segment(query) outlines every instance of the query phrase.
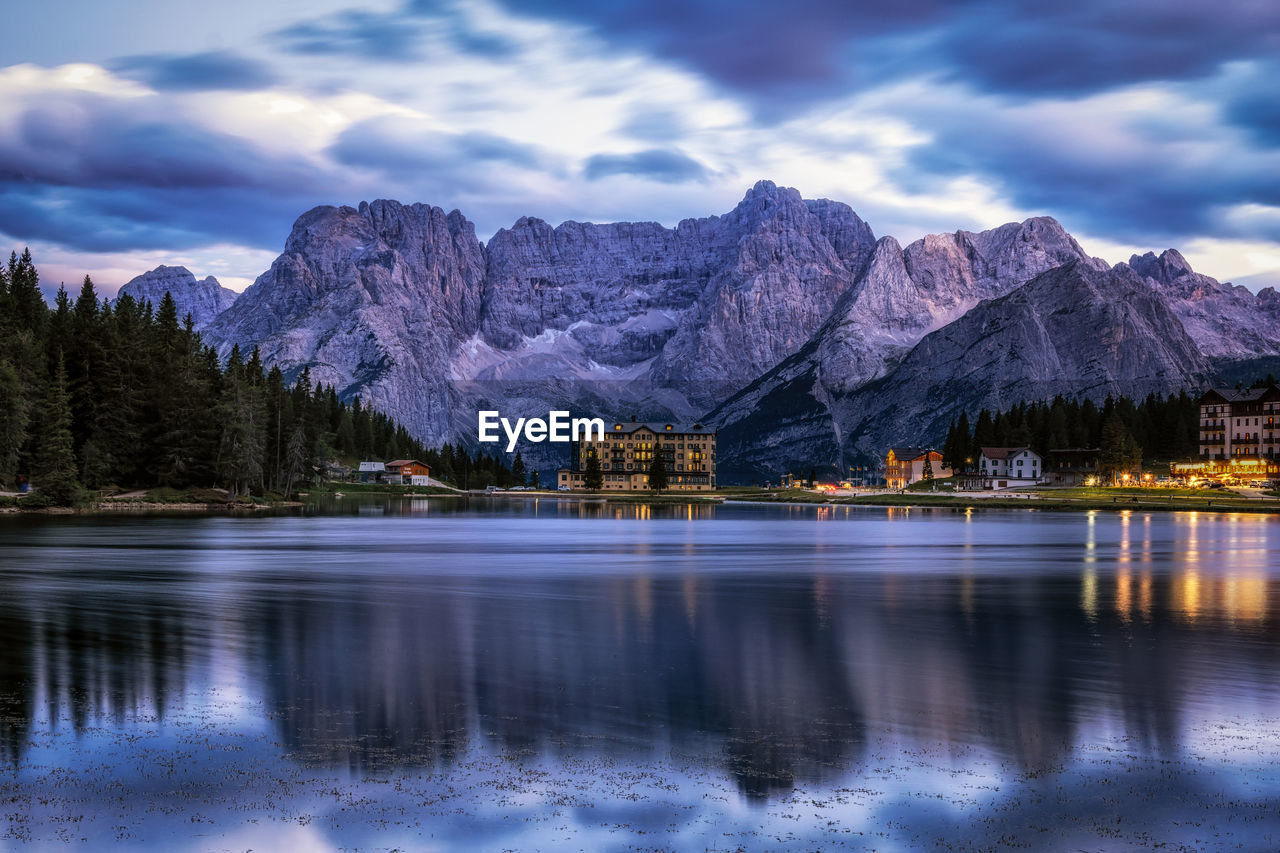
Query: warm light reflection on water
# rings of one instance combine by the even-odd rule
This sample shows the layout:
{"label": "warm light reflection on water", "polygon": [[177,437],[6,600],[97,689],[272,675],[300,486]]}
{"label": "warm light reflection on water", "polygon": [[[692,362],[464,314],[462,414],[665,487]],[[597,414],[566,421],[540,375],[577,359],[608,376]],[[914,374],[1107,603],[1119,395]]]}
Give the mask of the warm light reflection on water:
{"label": "warm light reflection on water", "polygon": [[654,847],[804,850],[872,839],[888,848],[1043,846],[1043,831],[1073,848],[1173,846],[1267,849],[1280,830],[1274,804],[1280,791],[1280,644],[1277,640],[1280,527],[1271,517],[1121,513],[1057,513],[618,503],[540,500],[348,500],[309,516],[253,519],[0,518],[0,796],[4,844],[101,846],[103,839],[149,849],[377,847],[483,849]]}

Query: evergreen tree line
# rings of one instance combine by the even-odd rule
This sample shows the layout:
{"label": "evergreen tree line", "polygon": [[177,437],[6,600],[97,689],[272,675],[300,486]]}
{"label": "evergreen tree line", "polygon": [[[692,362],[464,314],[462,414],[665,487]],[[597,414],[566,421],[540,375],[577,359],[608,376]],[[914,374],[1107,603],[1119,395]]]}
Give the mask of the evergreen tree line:
{"label": "evergreen tree line", "polygon": [[287,495],[314,479],[326,460],[415,458],[431,466],[433,475],[467,488],[516,482],[511,472],[496,456],[472,455],[458,445],[429,450],[391,418],[355,400],[344,403],[333,388],[313,384],[307,370],[290,384],[277,366],[265,370],[256,349],[246,357],[236,346],[224,365],[194,330],[190,316],[181,323],[169,293],[155,306],[124,295],[113,301],[100,299],[87,275],[74,302],[63,288],[51,310],[40,293],[38,273],[27,250],[0,269],[0,483],[12,486],[27,477],[48,503],[71,504],[83,498],[85,489],[167,486],[177,488],[221,486],[236,496],[272,492]]}
{"label": "evergreen tree line", "polygon": [[965,412],[951,422],[943,449],[943,465],[959,471],[976,469],[982,447],[1028,446],[1045,458],[1052,449],[1100,449],[1104,469],[1118,471],[1140,468],[1145,457],[1148,461],[1171,461],[1198,456],[1199,399],[1184,392],[1163,396],[1152,394],[1137,402],[1125,396],[1108,396],[1100,408],[1091,400],[1067,399],[1059,395],[1049,402],[1020,403],[1004,411],[981,410],[972,426]]}

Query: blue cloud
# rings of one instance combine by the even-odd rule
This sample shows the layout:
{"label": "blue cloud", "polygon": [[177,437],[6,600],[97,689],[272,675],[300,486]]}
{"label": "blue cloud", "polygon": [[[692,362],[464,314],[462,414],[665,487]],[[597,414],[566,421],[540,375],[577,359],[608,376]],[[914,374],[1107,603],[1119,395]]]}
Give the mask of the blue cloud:
{"label": "blue cloud", "polygon": [[636,112],[619,128],[621,132],[636,139],[651,142],[673,142],[683,137],[687,129],[680,116],[671,111],[663,109],[650,109]]}
{"label": "blue cloud", "polygon": [[631,175],[665,183],[677,183],[706,179],[711,173],[700,163],[675,150],[651,149],[631,154],[598,154],[589,158],[584,165],[584,175],[589,180],[596,180],[615,175]]}
{"label": "blue cloud", "polygon": [[1224,113],[1227,120],[1251,133],[1256,142],[1263,145],[1280,148],[1280,61],[1257,65],[1236,91],[1227,93],[1224,98]]}
{"label": "blue cloud", "polygon": [[410,177],[421,177],[423,173],[436,173],[450,178],[456,187],[468,187],[483,179],[481,163],[504,163],[529,169],[551,169],[548,158],[535,146],[492,134],[475,132],[455,134],[425,129],[415,122],[399,119],[378,118],[361,122],[343,131],[327,152],[340,164],[375,170],[402,181]]}
{"label": "blue cloud", "polygon": [[417,62],[429,58],[428,45],[431,39],[445,39],[462,52],[490,58],[502,58],[513,54],[516,48],[511,42],[492,32],[479,32],[468,26],[451,6],[431,2],[411,2],[406,6],[390,12],[371,12],[359,9],[351,9],[322,18],[298,23],[277,31],[274,35],[284,41],[286,49],[299,54],[348,56],[383,62]]}
{"label": "blue cloud", "polygon": [[305,162],[267,153],[246,140],[158,116],[138,103],[114,101],[83,94],[46,102],[20,116],[10,133],[0,137],[0,230],[29,240],[44,240],[79,249],[98,251],[144,248],[183,248],[224,241],[262,248],[276,245],[296,213],[320,201],[328,180]]}
{"label": "blue cloud", "polygon": [[316,55],[348,55],[370,60],[393,62],[423,59],[419,44],[421,34],[417,26],[411,25],[400,16],[350,10],[323,20],[298,23],[278,31],[274,35],[283,40],[286,48],[296,53]]}
{"label": "blue cloud", "polygon": [[710,0],[698,3],[653,3],[648,0],[501,0],[510,10],[584,24],[609,41],[679,62],[732,90],[747,94],[766,112],[787,111],[893,76],[950,75],[992,92],[1083,93],[1140,81],[1186,79],[1209,73],[1226,61],[1273,55],[1280,47],[1280,5],[1252,0],[1135,0],[1125,3],[1097,0],[1062,3],[1057,0],[862,0],[796,0],[743,3],[736,0]]}
{"label": "blue cloud", "polygon": [[1280,172],[1267,165],[1276,163],[1276,151],[1252,144],[1228,128],[1169,119],[1148,121],[1076,107],[1020,114],[1012,102],[963,98],[962,93],[947,92],[931,103],[905,106],[901,116],[930,131],[932,140],[911,150],[906,164],[894,174],[901,186],[924,194],[944,180],[967,175],[996,188],[1024,209],[1055,215],[1071,227],[1114,239],[1165,246],[1190,235],[1280,240],[1280,228],[1266,222],[1245,227],[1222,215],[1223,209],[1242,204],[1280,205]]}
{"label": "blue cloud", "polygon": [[112,68],[123,75],[140,80],[158,90],[192,91],[211,90],[255,90],[269,88],[278,79],[266,64],[228,51],[213,51],[189,55],[161,54],[127,57],[112,63]]}

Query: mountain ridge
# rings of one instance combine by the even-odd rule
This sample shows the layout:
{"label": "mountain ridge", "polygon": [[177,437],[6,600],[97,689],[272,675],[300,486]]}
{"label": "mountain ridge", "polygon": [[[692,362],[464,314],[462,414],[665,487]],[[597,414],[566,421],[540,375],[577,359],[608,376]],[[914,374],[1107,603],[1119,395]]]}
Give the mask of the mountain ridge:
{"label": "mountain ridge", "polygon": [[[834,467],[898,435],[875,409],[902,411],[872,391],[909,363],[926,382],[944,381],[946,370],[924,369],[921,342],[1058,268],[1077,270],[1072,286],[1113,288],[1131,298],[1150,293],[1167,311],[1145,301],[1141,326],[1152,337],[1193,344],[1151,351],[1167,361],[1164,375],[1184,381],[1205,376],[1207,359],[1277,355],[1280,303],[1273,288],[1257,295],[1195,273],[1177,251],[1137,256],[1116,268],[1090,256],[1054,218],[1038,216],[983,231],[927,235],[904,246],[891,236],[876,237],[870,226],[841,201],[803,199],[797,191],[760,180],[729,213],[681,221],[672,228],[651,222],[551,224],[525,215],[483,244],[462,212],[385,200],[314,208],[298,218],[279,257],[231,307],[206,326],[205,336],[224,353],[234,344],[260,347],[263,359],[293,375],[304,368],[345,397],[360,396],[392,415],[429,443],[474,438],[476,408],[497,408],[528,416],[559,408],[614,417],[632,413],[651,418],[702,418],[718,423],[730,440],[721,442],[724,470],[741,461],[752,476],[807,461]],[[1099,376],[1100,385],[1128,391],[1140,380],[1106,359],[1100,341],[1081,335],[1075,343],[1120,374]],[[542,468],[562,464],[563,447],[525,447],[526,458]],[[1024,339],[1030,365],[1051,357],[1046,347],[1067,344],[1043,335]],[[918,422],[914,438],[933,440],[934,427]]]}

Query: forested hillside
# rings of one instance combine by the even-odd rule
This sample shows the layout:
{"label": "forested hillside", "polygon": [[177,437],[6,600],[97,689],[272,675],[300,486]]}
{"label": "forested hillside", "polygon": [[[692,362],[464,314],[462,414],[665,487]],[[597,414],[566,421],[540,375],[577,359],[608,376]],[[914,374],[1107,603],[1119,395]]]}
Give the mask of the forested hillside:
{"label": "forested hillside", "polygon": [[160,486],[220,486],[235,496],[272,493],[288,495],[312,479],[327,460],[416,458],[430,465],[434,475],[466,487],[511,483],[511,472],[494,456],[473,457],[460,447],[426,448],[392,419],[353,400],[348,405],[333,388],[312,384],[306,371],[290,387],[277,367],[264,371],[256,350],[246,356],[236,349],[224,365],[193,329],[190,318],[179,318],[168,293],[157,306],[123,295],[113,302],[99,298],[88,276],[74,301],[63,289],[51,310],[40,295],[38,272],[26,250],[0,269],[0,484],[10,488],[29,480],[38,502],[67,505],[84,500],[91,489]]}
{"label": "forested hillside", "polygon": [[1183,392],[1166,396],[1150,395],[1139,402],[1126,397],[1108,397],[1100,408],[1090,400],[1066,399],[1060,396],[1051,401],[1023,403],[1001,412],[980,411],[972,426],[965,412],[951,424],[943,450],[944,464],[957,469],[974,468],[983,446],[1028,446],[1044,457],[1050,450],[1073,448],[1100,448],[1106,457],[1114,457],[1126,464],[1140,465],[1143,461],[1166,461],[1191,458],[1198,454],[1198,425],[1199,411],[1197,399]]}

